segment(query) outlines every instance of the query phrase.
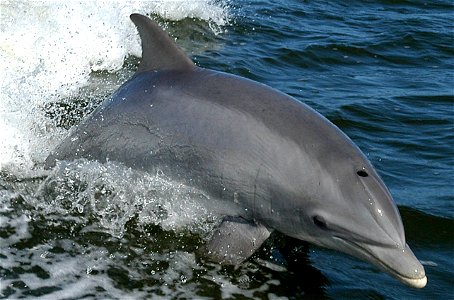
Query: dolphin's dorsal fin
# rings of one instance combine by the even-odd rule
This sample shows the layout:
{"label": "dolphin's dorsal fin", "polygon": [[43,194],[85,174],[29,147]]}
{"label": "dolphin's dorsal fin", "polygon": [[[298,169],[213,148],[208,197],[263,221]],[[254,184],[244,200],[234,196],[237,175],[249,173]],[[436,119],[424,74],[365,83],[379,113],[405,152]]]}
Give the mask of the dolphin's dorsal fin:
{"label": "dolphin's dorsal fin", "polygon": [[174,42],[156,23],[146,16],[138,14],[132,14],[130,17],[133,22],[136,26],[141,38],[142,44],[142,59],[137,73],[147,71],[156,70],[154,71],[165,70],[189,70],[194,68],[195,66],[191,60]]}

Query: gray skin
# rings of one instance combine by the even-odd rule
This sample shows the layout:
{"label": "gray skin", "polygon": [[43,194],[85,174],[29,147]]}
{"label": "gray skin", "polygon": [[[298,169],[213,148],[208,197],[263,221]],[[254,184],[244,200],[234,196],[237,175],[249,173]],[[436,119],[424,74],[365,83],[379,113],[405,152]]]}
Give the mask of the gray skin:
{"label": "gray skin", "polygon": [[213,205],[225,218],[204,248],[204,255],[221,263],[237,265],[253,254],[274,230],[295,238],[353,255],[377,266],[410,286],[421,288],[426,285],[427,279],[423,268],[406,243],[403,225],[397,208],[386,186],[365,156],[344,133],[317,112],[285,94],[259,83],[240,77],[197,67],[190,60],[157,25],[145,16],[134,14],[130,17],[137,27],[142,40],[143,57],[138,72],[98,108],[65,139],[46,160],[46,167],[52,167],[57,160],[69,160],[84,158],[101,161],[116,161],[133,168],[153,172],[159,169],[174,180],[199,188],[223,205]]}

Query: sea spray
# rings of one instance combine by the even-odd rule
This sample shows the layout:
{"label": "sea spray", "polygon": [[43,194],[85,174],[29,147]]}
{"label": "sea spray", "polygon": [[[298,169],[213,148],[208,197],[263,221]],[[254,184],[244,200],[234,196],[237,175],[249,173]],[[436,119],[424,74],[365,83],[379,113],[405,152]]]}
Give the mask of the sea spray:
{"label": "sea spray", "polygon": [[[229,8],[225,1],[135,1],[131,2],[113,1],[67,1],[1,1],[0,6],[1,13],[0,54],[1,67],[0,107],[0,168],[19,173],[41,163],[56,144],[67,134],[67,130],[58,126],[53,118],[49,118],[49,104],[86,98],[80,91],[94,83],[91,76],[97,72],[118,73],[129,56],[140,57],[141,53],[139,38],[135,28],[128,17],[133,12],[151,15],[162,19],[175,21],[187,18],[193,18],[207,22],[210,28],[216,33],[229,21]],[[121,76],[118,80],[105,80],[110,83],[104,87],[102,82],[88,88],[98,103],[121,84],[125,76]],[[50,113],[63,115],[70,112],[59,106],[60,111]]]}

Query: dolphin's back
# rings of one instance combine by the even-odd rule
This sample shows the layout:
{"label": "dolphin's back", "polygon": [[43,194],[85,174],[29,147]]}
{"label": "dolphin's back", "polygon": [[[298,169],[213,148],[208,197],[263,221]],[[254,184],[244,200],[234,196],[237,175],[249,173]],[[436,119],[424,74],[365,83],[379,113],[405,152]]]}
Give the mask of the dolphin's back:
{"label": "dolphin's back", "polygon": [[[68,160],[83,157],[100,161],[115,160],[130,166],[150,170],[166,158],[180,158],[180,164],[199,165],[200,152],[206,165],[211,157],[214,164],[223,158],[221,154],[232,157],[242,165],[244,160],[276,160],[276,168],[280,163],[289,164],[307,161],[300,154],[316,153],[322,157],[330,154],[326,151],[337,141],[339,150],[345,149],[348,156],[353,148],[352,158],[359,153],[347,137],[327,120],[310,108],[285,94],[259,83],[232,75],[196,67],[192,62],[155,23],[145,16],[134,14],[130,17],[138,28],[142,43],[142,60],[137,73],[106,101],[66,139],[57,148],[46,160],[46,166],[50,167],[58,160]],[[284,153],[285,161],[278,161]],[[293,178],[294,173],[285,176]],[[320,139],[321,134],[327,139]]]}
{"label": "dolphin's back", "polygon": [[[53,166],[56,160],[71,160],[79,158],[95,159],[102,162],[117,161],[134,168],[152,171],[157,168],[176,174],[191,174],[192,181],[199,174],[213,174],[212,180],[220,180],[214,174],[225,174],[225,178],[249,178],[248,182],[234,183],[253,187],[259,173],[268,174],[266,168],[288,170],[285,165],[304,164],[306,152],[301,150],[302,145],[318,146],[307,141],[318,138],[320,127],[326,127],[335,134],[338,130],[313,110],[292,98],[267,86],[236,76],[210,70],[197,68],[185,71],[140,72],[127,82],[109,99],[104,102],[59,145],[46,161],[47,168]],[[282,181],[288,181],[288,186],[299,187],[295,182],[297,175],[286,172],[279,178],[268,178],[278,184]],[[208,182],[202,185],[217,189],[228,187],[228,183]]]}

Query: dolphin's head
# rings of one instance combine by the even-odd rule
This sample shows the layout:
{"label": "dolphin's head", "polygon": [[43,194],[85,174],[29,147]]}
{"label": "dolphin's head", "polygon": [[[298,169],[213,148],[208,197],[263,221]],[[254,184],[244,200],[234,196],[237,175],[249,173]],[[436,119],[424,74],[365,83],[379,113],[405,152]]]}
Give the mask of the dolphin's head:
{"label": "dolphin's head", "polygon": [[297,222],[301,227],[295,237],[332,249],[349,254],[372,263],[404,283],[413,287],[421,288],[426,285],[427,281],[424,269],[407,244],[401,217],[389,191],[366,157],[362,153],[348,138],[333,147],[325,147],[319,154],[318,162],[311,174],[318,173],[316,187],[308,199],[299,202],[305,204],[300,207]]}

